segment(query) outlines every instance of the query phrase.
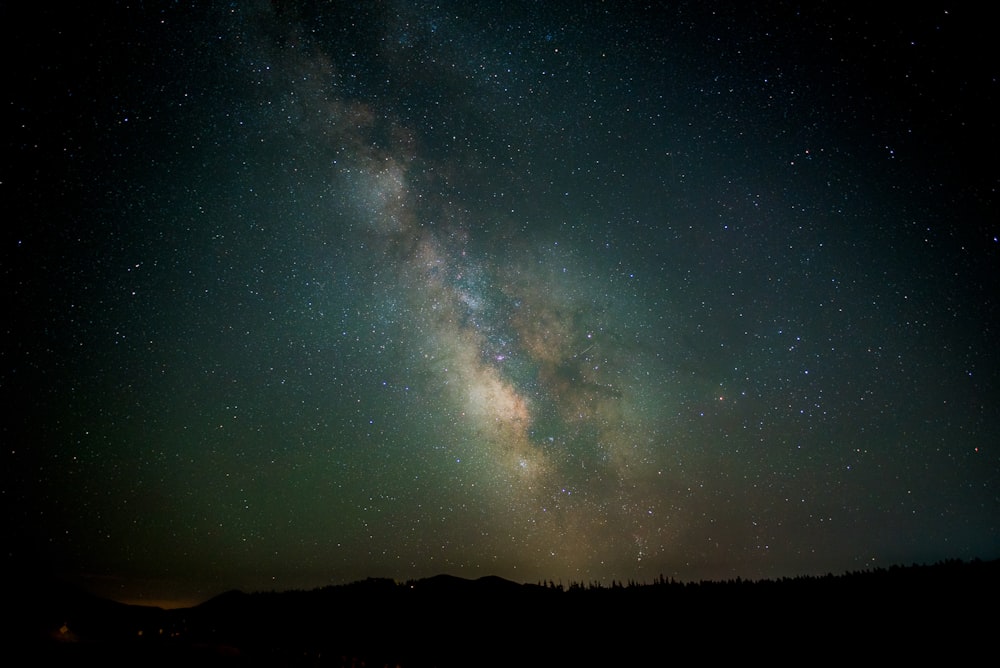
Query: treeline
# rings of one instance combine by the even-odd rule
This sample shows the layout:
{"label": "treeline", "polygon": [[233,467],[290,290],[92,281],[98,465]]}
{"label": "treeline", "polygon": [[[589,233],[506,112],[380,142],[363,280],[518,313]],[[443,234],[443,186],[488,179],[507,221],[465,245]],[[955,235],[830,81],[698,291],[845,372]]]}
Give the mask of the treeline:
{"label": "treeline", "polygon": [[653,582],[570,583],[544,582],[524,585],[493,576],[472,580],[446,576],[401,582],[382,577],[306,591],[226,593],[192,609],[163,611],[114,605],[61,611],[49,610],[45,619],[64,628],[63,639],[83,640],[74,647],[63,641],[50,658],[57,663],[79,658],[79,646],[101,650],[104,664],[124,656],[131,665],[220,665],[353,665],[406,667],[575,665],[600,666],[660,665],[695,651],[700,661],[741,659],[754,651],[775,659],[805,646],[828,661],[838,655],[856,661],[862,647],[865,660],[922,658],[928,649],[946,646],[954,663],[991,643],[997,619],[987,608],[1000,592],[1000,561],[953,561],[936,564],[754,581],[740,579],[681,583],[661,576]]}
{"label": "treeline", "polygon": [[614,579],[607,585],[595,581],[587,582],[572,581],[567,585],[551,580],[537,582],[535,586],[547,590],[573,592],[618,590],[643,588],[685,590],[702,588],[739,587],[757,586],[763,589],[780,585],[790,587],[819,584],[853,585],[893,581],[930,583],[937,581],[955,582],[955,578],[979,581],[983,578],[997,578],[1000,573],[1000,560],[986,561],[975,559],[968,561],[949,559],[926,565],[914,564],[909,566],[897,565],[850,571],[837,575],[830,572],[822,576],[808,575],[754,580],[738,577],[722,580],[678,581],[672,577],[668,578],[661,574],[650,583],[633,580],[621,581]]}

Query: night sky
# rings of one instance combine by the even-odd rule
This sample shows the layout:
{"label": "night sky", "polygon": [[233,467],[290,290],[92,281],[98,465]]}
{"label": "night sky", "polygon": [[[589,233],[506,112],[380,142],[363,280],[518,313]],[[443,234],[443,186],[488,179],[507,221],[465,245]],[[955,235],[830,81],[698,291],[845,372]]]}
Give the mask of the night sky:
{"label": "night sky", "polygon": [[887,18],[850,3],[394,2],[173,2],[4,5],[3,283],[7,307],[2,329],[2,490],[8,572],[29,563],[121,600],[169,604],[198,602],[224,591],[310,588],[374,577],[500,576],[521,582],[584,582],[770,578],[1000,556],[1000,430],[998,426],[998,61],[990,22],[967,3],[935,4]]}

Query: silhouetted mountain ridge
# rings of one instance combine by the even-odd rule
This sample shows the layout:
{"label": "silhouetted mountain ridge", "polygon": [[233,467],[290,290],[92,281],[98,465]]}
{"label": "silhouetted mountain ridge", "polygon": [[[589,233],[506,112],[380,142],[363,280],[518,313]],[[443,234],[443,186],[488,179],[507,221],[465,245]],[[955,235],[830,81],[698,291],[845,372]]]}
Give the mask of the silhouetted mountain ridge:
{"label": "silhouetted mountain ridge", "polygon": [[48,605],[64,607],[36,616],[35,640],[46,646],[104,648],[134,662],[137,651],[168,662],[216,664],[219,660],[257,665],[347,665],[361,661],[370,666],[555,665],[570,663],[628,665],[660,659],[676,651],[698,647],[706,658],[727,658],[766,638],[818,644],[860,642],[897,660],[919,641],[924,649],[936,643],[959,643],[951,651],[968,652],[991,636],[994,619],[972,602],[989,601],[1000,592],[1000,561],[950,561],[928,566],[897,567],[844,574],[751,581],[742,579],[681,583],[661,578],[651,584],[521,584],[495,576],[467,579],[444,574],[400,583],[384,577],[304,591],[254,592],[229,591],[192,608],[169,610],[115,604],[75,592],[48,600]]}

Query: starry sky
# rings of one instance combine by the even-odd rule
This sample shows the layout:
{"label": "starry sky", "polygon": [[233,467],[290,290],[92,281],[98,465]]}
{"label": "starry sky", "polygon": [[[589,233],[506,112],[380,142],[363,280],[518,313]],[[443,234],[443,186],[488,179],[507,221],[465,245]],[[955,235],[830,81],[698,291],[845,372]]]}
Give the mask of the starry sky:
{"label": "starry sky", "polygon": [[1000,454],[998,372],[997,60],[984,18],[967,3],[934,3],[886,18],[851,3],[578,2],[249,2],[106,2],[97,7],[4,6],[6,143],[2,174],[4,282],[2,476],[8,565],[30,563],[124,601],[172,604],[199,602],[223,591],[309,588],[376,577],[501,576],[517,581],[597,582],[781,577],[1000,555]]}

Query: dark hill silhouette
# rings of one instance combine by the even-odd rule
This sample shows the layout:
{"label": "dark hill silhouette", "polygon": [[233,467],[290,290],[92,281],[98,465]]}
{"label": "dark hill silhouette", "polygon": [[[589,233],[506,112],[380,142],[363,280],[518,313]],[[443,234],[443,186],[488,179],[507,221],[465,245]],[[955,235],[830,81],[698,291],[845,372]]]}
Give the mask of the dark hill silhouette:
{"label": "dark hill silhouette", "polygon": [[521,584],[493,576],[472,580],[446,575],[400,583],[382,577],[307,591],[245,593],[232,590],[191,609],[165,610],[112,603],[67,586],[48,587],[20,617],[19,632],[11,637],[7,651],[18,646],[52,663],[91,658],[110,665],[196,665],[452,666],[663,665],[675,659],[697,656],[699,662],[752,657],[810,662],[928,659],[936,652],[947,652],[949,663],[962,664],[990,650],[997,617],[991,607],[1000,589],[1000,561],[976,561],[862,571],[838,576],[678,583],[661,578],[651,584],[581,585]]}

